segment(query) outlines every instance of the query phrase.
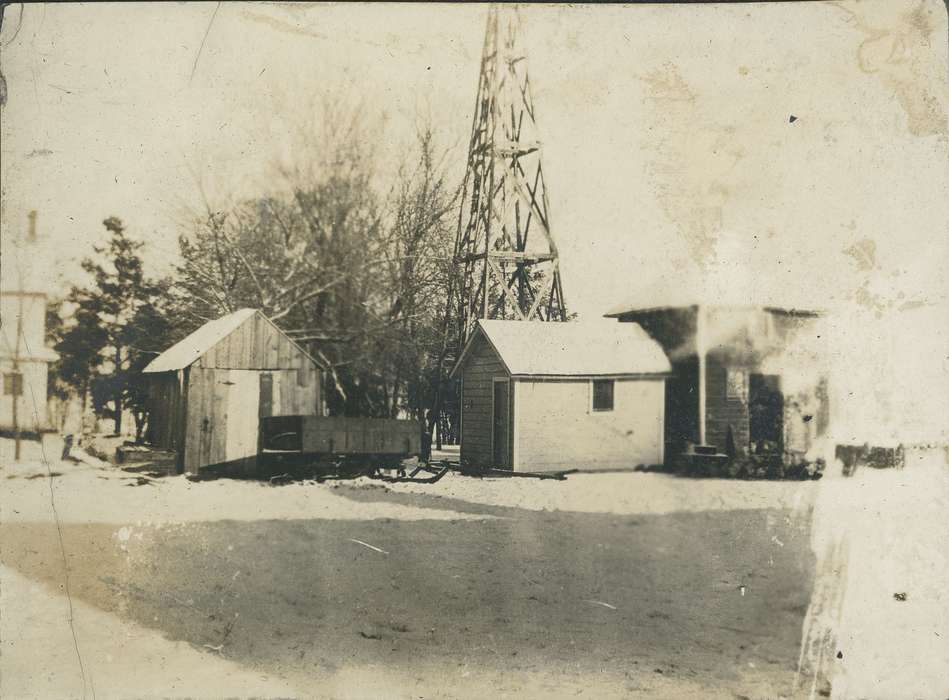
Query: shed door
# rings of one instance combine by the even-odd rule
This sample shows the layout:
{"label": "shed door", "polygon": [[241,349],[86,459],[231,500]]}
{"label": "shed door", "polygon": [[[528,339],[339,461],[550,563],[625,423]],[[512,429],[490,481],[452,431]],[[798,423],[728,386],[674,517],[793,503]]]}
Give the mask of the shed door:
{"label": "shed door", "polygon": [[493,465],[499,467],[509,467],[508,457],[509,451],[509,419],[510,415],[509,394],[509,384],[507,380],[493,382]]}
{"label": "shed door", "polygon": [[257,371],[231,370],[229,391],[227,396],[226,441],[226,461],[257,455],[260,388],[260,379]]}

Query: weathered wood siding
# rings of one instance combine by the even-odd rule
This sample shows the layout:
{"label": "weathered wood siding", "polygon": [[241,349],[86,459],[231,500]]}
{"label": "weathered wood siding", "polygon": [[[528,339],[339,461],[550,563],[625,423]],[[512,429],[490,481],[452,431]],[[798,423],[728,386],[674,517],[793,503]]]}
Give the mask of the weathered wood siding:
{"label": "weathered wood siding", "polygon": [[419,423],[413,420],[343,417],[325,417],[305,416],[304,421],[302,450],[306,453],[362,455],[414,455],[420,452],[421,430]]}
{"label": "weathered wood siding", "polygon": [[258,420],[261,416],[322,415],[321,372],[312,360],[262,315],[257,313],[202,355],[189,369],[186,406],[187,417],[184,432],[184,469],[195,472],[208,466],[256,456]]}
{"label": "weathered wood siding", "polygon": [[178,450],[183,446],[184,438],[185,410],[183,386],[184,370],[149,375],[149,396],[148,441],[158,447],[170,450]]}
{"label": "weathered wood siding", "polygon": [[577,469],[632,469],[639,465],[662,464],[664,436],[664,379],[615,379],[613,411],[592,411],[591,382],[586,379],[552,380],[548,381],[520,379],[515,382],[515,470],[530,471]]}
{"label": "weathered wood siding", "polygon": [[323,415],[320,403],[320,390],[319,371],[312,365],[296,370],[281,370],[273,373],[274,398],[273,407],[271,415]]}
{"label": "weathered wood siding", "polygon": [[749,399],[748,388],[751,373],[756,370],[754,363],[732,359],[721,353],[714,352],[708,354],[706,364],[706,442],[717,447],[720,452],[725,452],[728,432],[731,430],[737,454],[747,454],[749,444]]}
{"label": "weathered wood siding", "polygon": [[[249,457],[256,454],[258,422],[261,416],[298,415],[318,415],[318,383],[303,387],[299,385],[300,370],[271,371],[205,368],[192,366],[188,386],[185,468],[192,472],[207,466]],[[265,402],[260,390],[262,376],[270,376],[271,393],[270,400]]]}
{"label": "weathered wood siding", "polygon": [[[320,371],[313,361],[284,334],[258,312],[223,339],[214,345],[195,362],[195,367],[222,369],[267,370],[294,371],[294,381],[281,381],[280,386],[285,388],[286,402],[299,401],[299,405],[313,407],[311,399],[315,396],[316,405],[321,405],[320,388]],[[287,392],[304,394],[304,398],[290,398]],[[290,387],[295,382],[300,392],[291,391]],[[306,413],[314,411],[310,407]]]}
{"label": "weathered wood siding", "polygon": [[[493,386],[495,378],[507,378],[508,374],[500,358],[480,333],[474,341],[462,372],[462,404],[461,459],[480,466],[489,466],[493,464],[492,443],[493,419]],[[509,430],[509,435],[513,438],[513,413],[512,409]],[[512,463],[512,455],[508,456],[508,466]],[[509,438],[509,444],[513,447],[513,440]]]}
{"label": "weathered wood siding", "polygon": [[184,466],[186,471],[196,472],[205,466],[225,462],[226,420],[226,398],[230,372],[226,370],[206,369],[194,366],[190,368],[187,391]]}

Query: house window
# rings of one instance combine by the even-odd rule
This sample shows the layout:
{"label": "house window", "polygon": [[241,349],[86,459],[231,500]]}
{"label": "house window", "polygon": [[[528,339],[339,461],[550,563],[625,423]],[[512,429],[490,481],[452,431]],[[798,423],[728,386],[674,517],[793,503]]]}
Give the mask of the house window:
{"label": "house window", "polygon": [[19,396],[23,394],[22,374],[18,372],[4,374],[3,381],[3,389],[5,395]]}
{"label": "house window", "polygon": [[726,397],[739,399],[743,401],[747,401],[747,384],[746,373],[741,369],[732,369],[730,368],[726,370]]}
{"label": "house window", "polygon": [[592,405],[593,411],[612,411],[614,407],[614,380],[593,380],[592,385],[593,392]]}

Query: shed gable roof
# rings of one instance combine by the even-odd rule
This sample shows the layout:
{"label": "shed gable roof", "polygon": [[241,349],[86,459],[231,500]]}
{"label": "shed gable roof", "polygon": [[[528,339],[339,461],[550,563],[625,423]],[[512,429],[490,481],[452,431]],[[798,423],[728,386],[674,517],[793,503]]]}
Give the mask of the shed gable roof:
{"label": "shed gable roof", "polygon": [[453,371],[454,376],[465,363],[477,337],[481,334],[496,352],[510,374],[520,376],[593,376],[660,374],[671,372],[671,366],[662,348],[638,324],[610,322],[600,320],[589,322],[535,322],[492,320],[479,320],[478,329],[469,340]]}
{"label": "shed gable roof", "polygon": [[244,308],[205,324],[183,339],[163,352],[145,367],[143,373],[153,373],[179,370],[190,366],[250,319],[259,314],[270,326],[317,366],[322,366],[278,328],[259,309]]}

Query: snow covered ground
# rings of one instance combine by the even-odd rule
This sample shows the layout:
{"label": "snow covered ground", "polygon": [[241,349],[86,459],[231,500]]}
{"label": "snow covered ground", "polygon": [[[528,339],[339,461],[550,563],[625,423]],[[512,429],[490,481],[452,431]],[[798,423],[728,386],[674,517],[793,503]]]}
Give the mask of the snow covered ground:
{"label": "snow covered ground", "polygon": [[232,697],[297,697],[301,692],[280,680],[250,671],[213,653],[202,653],[186,643],[170,641],[158,633],[74,599],[71,604],[65,596],[52,593],[45,587],[4,566],[0,566],[3,614],[0,618],[0,684],[3,698],[64,698]]}
{"label": "snow covered ground", "polygon": [[[574,474],[564,482],[514,478],[478,479],[450,474],[435,484],[384,484],[371,480],[283,485],[227,480],[191,482],[181,476],[147,480],[110,466],[62,462],[35,449],[14,465],[6,442],[2,444],[0,519],[6,531],[3,551],[0,680],[2,697],[83,697],[75,646],[82,650],[87,697],[129,697],[148,697],[145,687],[164,697],[375,697],[391,688],[394,696],[478,697],[507,695],[558,697],[592,690],[585,672],[560,668],[554,673],[528,661],[541,618],[550,630],[538,660],[573,648],[573,638],[612,657],[596,689],[600,697],[778,696],[786,674],[793,678],[794,636],[801,634],[802,612],[791,612],[810,584],[799,561],[810,537],[818,575],[803,631],[803,647],[829,629],[835,644],[828,667],[837,698],[949,698],[949,516],[949,471],[940,455],[911,456],[904,471],[862,469],[852,478],[827,477],[817,482],[757,482],[683,478],[651,473]],[[161,621],[142,610],[162,610],[165,598],[149,589],[149,556],[174,565],[153,588],[165,592],[178,585],[201,605],[218,574],[204,560],[208,547],[236,570],[259,574],[238,580],[220,605],[240,611],[242,621],[222,651],[211,642],[220,622],[191,622],[187,607]],[[473,636],[447,636],[438,644],[476,651],[489,631],[498,635],[487,651],[520,650],[520,670],[498,676],[479,656],[447,674],[423,630],[389,627],[391,614],[413,621],[434,615],[426,605],[447,594]],[[352,612],[300,608],[301,581],[326,578],[356,589]],[[334,665],[308,657],[279,668],[294,648],[318,650],[298,623],[313,617],[344,656],[360,654],[363,661]],[[408,668],[373,655],[380,636],[417,656]],[[73,588],[71,617],[56,529],[65,534]],[[498,600],[495,578],[469,574],[473,560],[498,567],[505,598]],[[606,578],[602,610],[575,592]],[[509,587],[524,556],[538,569],[531,583]],[[662,656],[685,643],[702,661],[688,672],[685,659]],[[389,582],[413,581],[436,597],[415,599]],[[284,548],[255,563],[255,536]],[[801,697],[815,696],[822,688],[805,673],[798,678]],[[429,568],[459,572],[443,581],[430,579]],[[140,596],[115,608],[115,589]],[[324,560],[302,564],[317,543]],[[504,622],[482,620],[480,610],[503,615]],[[590,620],[595,611],[614,616],[598,626]],[[747,595],[734,584],[753,574]],[[784,631],[768,629],[780,617]],[[624,666],[637,658],[649,667]],[[639,641],[626,647],[628,633]]]}
{"label": "snow covered ground", "polygon": [[48,464],[38,461],[4,465],[3,471],[3,498],[2,513],[4,522],[44,522],[52,519],[51,497],[55,503],[58,520],[65,523],[112,523],[120,526],[225,520],[310,519],[385,519],[414,520],[463,519],[474,517],[447,509],[442,511],[391,504],[360,504],[337,495],[332,485],[296,484],[274,487],[262,482],[226,480],[192,482],[181,476],[152,479],[138,486],[141,477],[110,466],[98,468],[85,464],[57,461]]}
{"label": "snow covered ground", "polygon": [[[392,492],[423,494],[438,497],[459,499],[471,503],[536,510],[623,514],[658,514],[715,510],[740,510],[770,508],[788,508],[797,511],[808,508],[819,482],[738,481],[734,480],[681,478],[659,473],[630,472],[573,473],[564,481],[511,477],[481,479],[450,474],[435,484],[395,483],[386,485]],[[368,479],[360,479],[352,483],[357,486],[365,486],[372,482]]]}

